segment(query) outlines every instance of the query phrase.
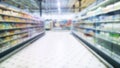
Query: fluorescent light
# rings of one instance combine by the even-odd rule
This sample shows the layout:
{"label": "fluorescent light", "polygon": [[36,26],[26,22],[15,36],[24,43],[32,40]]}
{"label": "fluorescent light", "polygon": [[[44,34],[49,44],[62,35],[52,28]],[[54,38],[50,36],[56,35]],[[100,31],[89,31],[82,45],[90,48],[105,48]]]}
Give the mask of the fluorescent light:
{"label": "fluorescent light", "polygon": [[59,0],[57,0],[58,12],[60,15],[61,11],[61,5]]}

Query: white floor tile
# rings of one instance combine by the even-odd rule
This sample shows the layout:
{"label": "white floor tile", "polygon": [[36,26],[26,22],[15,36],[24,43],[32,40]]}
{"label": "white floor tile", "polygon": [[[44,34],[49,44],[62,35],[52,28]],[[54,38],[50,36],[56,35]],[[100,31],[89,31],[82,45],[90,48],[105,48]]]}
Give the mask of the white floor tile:
{"label": "white floor tile", "polygon": [[68,32],[47,32],[46,35],[30,45],[14,55],[0,64],[0,68],[105,68],[107,67],[103,64],[90,52],[81,44]]}

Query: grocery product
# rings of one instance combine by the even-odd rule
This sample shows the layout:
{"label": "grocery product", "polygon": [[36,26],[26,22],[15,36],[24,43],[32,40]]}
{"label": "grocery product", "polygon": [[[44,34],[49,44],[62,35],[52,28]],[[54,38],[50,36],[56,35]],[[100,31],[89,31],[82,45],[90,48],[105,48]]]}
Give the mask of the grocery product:
{"label": "grocery product", "polygon": [[[35,20],[34,17],[29,14],[24,13],[24,12],[12,10],[11,9],[7,9],[7,6],[6,9],[0,8],[0,23],[1,21],[0,26],[0,53],[6,50],[11,48],[12,47],[16,46],[20,43],[24,43],[22,42],[26,41],[36,34],[37,34],[41,31],[38,30],[41,30],[42,32],[43,28],[39,20]],[[35,28],[32,28],[33,27]]]}

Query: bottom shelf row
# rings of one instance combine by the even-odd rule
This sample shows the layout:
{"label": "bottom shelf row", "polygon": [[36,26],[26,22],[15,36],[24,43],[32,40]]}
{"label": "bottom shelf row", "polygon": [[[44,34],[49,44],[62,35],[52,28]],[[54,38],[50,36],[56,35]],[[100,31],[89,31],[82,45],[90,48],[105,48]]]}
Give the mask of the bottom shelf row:
{"label": "bottom shelf row", "polygon": [[0,53],[1,53],[7,50],[20,44],[38,35],[44,32],[45,31],[40,31],[42,32],[35,32],[31,34],[29,33],[25,33],[11,36],[7,37],[3,38],[5,39],[1,38],[0,39],[1,39],[0,42]]}
{"label": "bottom shelf row", "polygon": [[87,35],[82,32],[77,31],[73,31],[73,33],[83,39],[91,45],[95,47],[97,49],[101,51],[112,58],[113,59],[120,63],[119,59],[120,61],[120,49],[119,45],[108,42],[109,41],[104,40],[104,37],[106,39],[103,35],[102,38],[99,36],[91,36]]}
{"label": "bottom shelf row", "polygon": [[6,37],[8,38],[1,43],[0,44],[1,44],[0,47],[0,52],[2,52],[14,46],[20,42],[25,40],[24,39],[28,37],[28,35],[29,34],[25,33],[24,34],[12,36],[10,37]]}

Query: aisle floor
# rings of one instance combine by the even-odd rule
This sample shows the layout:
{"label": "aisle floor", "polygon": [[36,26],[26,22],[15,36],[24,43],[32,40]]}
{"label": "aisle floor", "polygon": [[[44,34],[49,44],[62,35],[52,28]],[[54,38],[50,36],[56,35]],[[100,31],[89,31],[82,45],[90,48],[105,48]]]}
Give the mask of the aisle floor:
{"label": "aisle floor", "polygon": [[106,68],[106,66],[101,62],[88,50],[79,42],[69,33],[71,32],[54,32],[50,31],[52,32],[46,32],[46,35],[33,43],[20,51],[4,61],[5,62],[0,63],[0,68]]}

